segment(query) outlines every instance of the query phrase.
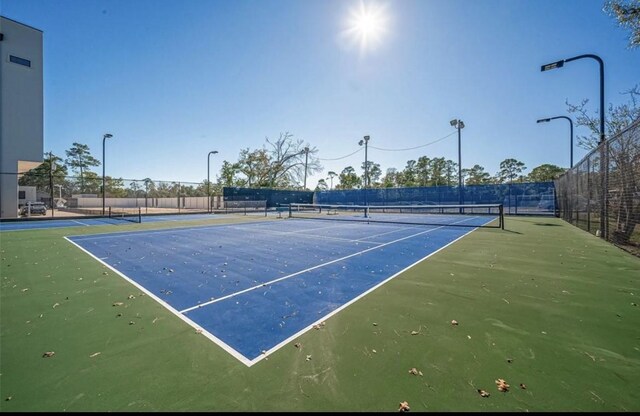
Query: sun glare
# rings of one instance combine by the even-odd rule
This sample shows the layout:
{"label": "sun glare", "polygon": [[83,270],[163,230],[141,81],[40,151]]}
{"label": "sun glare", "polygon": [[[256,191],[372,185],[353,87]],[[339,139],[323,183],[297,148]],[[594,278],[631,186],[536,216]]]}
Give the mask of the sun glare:
{"label": "sun glare", "polygon": [[380,42],[387,29],[387,18],[383,6],[366,5],[361,1],[358,8],[351,11],[347,30],[345,31],[351,42],[359,44],[361,52],[375,48]]}

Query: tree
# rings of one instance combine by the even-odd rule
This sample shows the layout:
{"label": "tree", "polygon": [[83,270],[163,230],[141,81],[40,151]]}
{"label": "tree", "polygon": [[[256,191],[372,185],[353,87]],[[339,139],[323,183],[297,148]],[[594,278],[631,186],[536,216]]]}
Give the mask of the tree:
{"label": "tree", "polygon": [[222,166],[220,170],[220,175],[217,181],[219,187],[227,187],[240,186],[244,185],[245,181],[237,177],[237,175],[240,171],[239,164],[237,163],[231,163],[224,159]]}
{"label": "tree", "polygon": [[472,167],[473,168],[467,169],[463,169],[463,175],[467,177],[465,181],[465,185],[476,185],[487,184],[491,182],[491,178],[489,173],[485,172],[483,167],[477,164]]}
{"label": "tree", "polygon": [[[380,165],[372,161],[367,161],[366,164],[363,162],[361,166],[363,170],[363,174],[361,178],[362,185],[369,183],[369,187],[376,187],[376,183],[380,178],[382,174],[381,170]],[[368,182],[365,177],[365,173],[368,173]]]}
{"label": "tree", "polygon": [[496,175],[499,179],[501,183],[508,181],[512,183],[514,179],[516,179],[521,172],[527,169],[524,163],[512,158],[504,159],[500,164],[500,170]]}
{"label": "tree", "polygon": [[155,184],[149,177],[143,179],[143,184],[145,191],[145,197],[150,196],[152,196],[148,194],[155,191]]}
{"label": "tree", "polygon": [[425,156],[419,157],[415,166],[415,171],[417,178],[417,186],[426,186],[429,184],[431,176],[431,167],[432,161],[429,157]]}
{"label": "tree", "polygon": [[320,179],[317,184],[316,188],[315,189],[316,192],[322,191],[326,191],[328,188],[328,186],[325,180],[324,179]]}
{"label": "tree", "polygon": [[557,178],[567,170],[552,164],[544,164],[534,168],[527,177],[527,181],[532,182],[548,182],[552,181]]}
{"label": "tree", "polygon": [[444,173],[447,186],[451,186],[453,182],[453,177],[457,174],[458,168],[458,164],[450,160],[446,160],[445,162],[444,169]]}
{"label": "tree", "polygon": [[342,171],[339,176],[340,184],[336,186],[336,188],[343,189],[352,189],[357,187],[361,185],[361,180],[355,172],[355,169],[351,166],[346,166]]}
{"label": "tree", "polygon": [[244,149],[240,152],[239,160],[235,165],[234,169],[246,176],[246,181],[249,187],[254,186],[260,187],[281,188],[297,187],[302,183],[305,176],[305,167],[307,176],[323,170],[316,155],[319,151],[300,140],[294,140],[292,135],[287,132],[283,134],[275,141],[265,138],[269,148],[265,147],[256,150]]}
{"label": "tree", "polygon": [[[30,170],[20,177],[19,181],[19,185],[26,186],[36,186],[37,189],[49,193],[51,192],[50,185],[50,180],[52,175],[54,185],[64,185],[67,174],[67,167],[61,163],[62,159],[51,152],[47,152],[44,156],[44,162],[35,168]],[[53,162],[54,167],[53,171],[51,171],[51,162]]]}
{"label": "tree", "polygon": [[252,151],[248,148],[241,150],[238,162],[237,161],[238,170],[246,176],[248,187],[257,186],[267,186],[269,176],[270,158],[265,149],[255,150]]}
{"label": "tree", "polygon": [[435,158],[431,160],[431,178],[430,185],[437,186],[446,184],[446,178],[445,174],[446,164],[444,157],[438,157],[440,158]]}
{"label": "tree", "polygon": [[69,167],[70,165],[72,171],[79,173],[80,185],[79,189],[81,193],[85,193],[85,171],[88,172],[90,167],[95,166],[99,166],[101,163],[91,155],[88,145],[74,142],[71,148],[65,151],[67,158],[65,162]]}
{"label": "tree", "polygon": [[400,178],[398,178],[402,180],[397,185],[407,187],[417,186],[417,175],[416,160],[408,160]]}
{"label": "tree", "polygon": [[640,46],[640,0],[630,0],[626,1],[622,0],[611,0],[606,2],[603,10],[610,16],[615,18],[618,22],[618,24],[624,28],[628,28],[631,32],[629,40],[629,47],[634,48]]}
{"label": "tree", "polygon": [[[640,117],[640,107],[638,102],[640,98],[640,91],[637,84],[633,88],[621,94],[629,96],[629,102],[621,104],[617,106],[609,105],[605,126],[605,133],[606,137],[611,137],[625,129]],[[589,100],[585,98],[580,104],[574,105],[566,101],[569,113],[573,113],[577,114],[575,122],[576,126],[582,126],[587,128],[591,134],[587,135],[577,135],[576,138],[579,146],[587,150],[591,150],[597,148],[600,140],[600,118],[589,114],[585,107]]]}
{"label": "tree", "polygon": [[329,171],[328,174],[328,179],[330,179],[331,183],[330,187],[332,190],[333,186],[333,178],[339,175],[333,171]]}
{"label": "tree", "polygon": [[305,168],[307,176],[322,171],[322,167],[317,157],[318,149],[312,148],[299,139],[294,140],[292,133],[280,133],[280,137],[273,142],[266,137],[266,141],[272,148],[269,154],[270,158],[269,179],[268,187],[290,187],[296,184],[302,183],[305,176]]}
{"label": "tree", "polygon": [[123,178],[113,178],[109,176],[105,176],[105,181],[106,197],[115,198],[123,198],[127,196],[127,192],[125,188]]}
{"label": "tree", "polygon": [[397,187],[399,182],[398,177],[400,174],[397,170],[396,168],[387,168],[385,175],[382,179],[382,183],[381,186],[385,188]]}

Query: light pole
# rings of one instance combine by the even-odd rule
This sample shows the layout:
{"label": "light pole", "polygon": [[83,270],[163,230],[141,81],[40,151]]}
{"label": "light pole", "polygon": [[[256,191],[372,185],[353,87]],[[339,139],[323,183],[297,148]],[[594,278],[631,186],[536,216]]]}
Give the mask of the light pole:
{"label": "light pole", "polygon": [[570,125],[570,168],[574,167],[573,166],[573,124],[572,119],[566,116],[557,116],[555,117],[554,117],[542,119],[537,120],[537,123],[548,122],[555,119],[565,119],[569,121]]}
{"label": "light pole", "polygon": [[584,58],[590,58],[595,60],[599,63],[600,89],[600,138],[599,142],[600,152],[600,166],[601,188],[600,227],[600,237],[607,240],[608,234],[608,225],[607,221],[608,213],[608,200],[607,196],[608,180],[608,163],[607,158],[608,154],[605,150],[605,135],[604,80],[604,64],[602,60],[599,56],[592,54],[585,54],[562,60],[541,66],[541,72],[549,70],[563,67],[565,62],[569,62]]}
{"label": "light pole", "polygon": [[105,142],[107,138],[113,138],[112,134],[107,133],[103,135],[103,159],[102,163],[103,167],[102,184],[102,214],[104,217],[105,213],[105,196],[106,192],[105,181]]}
{"label": "light pole", "polygon": [[307,168],[308,158],[309,148],[308,146],[304,148],[305,158],[305,163],[304,182],[304,188],[306,191],[307,173]]}
{"label": "light pole", "polygon": [[50,170],[49,175],[50,187],[51,209],[51,213],[53,218],[54,216],[54,191],[53,176],[53,172],[55,168],[55,163],[53,159],[53,155],[51,151],[49,153]]}
{"label": "light pole", "polygon": [[[368,205],[367,198],[368,176],[368,161],[367,157],[368,141],[370,140],[370,136],[366,135],[363,139],[358,142],[361,147],[364,143],[365,149],[365,165],[364,190],[364,194],[365,206]],[[365,210],[365,217],[367,216],[367,212]]]}
{"label": "light pole", "polygon": [[[462,176],[461,151],[461,129],[465,127],[464,122],[458,119],[450,120],[450,125],[457,128],[458,136],[458,185],[459,201],[459,205],[463,205],[463,199]],[[462,207],[460,207],[460,211],[462,212]]]}
{"label": "light pole", "polygon": [[212,212],[211,205],[210,184],[210,157],[212,154],[216,154],[219,152],[217,151],[211,151],[208,153],[207,174],[207,186],[208,206],[208,212],[210,213]]}

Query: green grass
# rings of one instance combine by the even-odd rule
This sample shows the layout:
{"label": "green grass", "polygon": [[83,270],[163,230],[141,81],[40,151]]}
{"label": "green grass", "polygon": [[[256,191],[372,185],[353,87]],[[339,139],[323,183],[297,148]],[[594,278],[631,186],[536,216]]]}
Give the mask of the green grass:
{"label": "green grass", "polygon": [[[67,235],[115,231],[113,226],[9,232],[1,232],[0,295],[0,411],[397,411],[400,401],[407,401],[414,411],[640,411],[640,305],[640,259],[556,218],[506,218],[506,229],[480,229],[415,266],[326,321],[324,328],[310,331],[250,368],[244,365],[114,273],[62,238]],[[508,392],[499,392],[494,381],[500,377],[512,386]],[[164,228],[181,224],[142,224],[127,229]],[[478,389],[489,391],[490,397],[480,397]],[[42,358],[45,351],[55,351],[54,357]],[[422,376],[408,373],[412,367],[422,372]]]}

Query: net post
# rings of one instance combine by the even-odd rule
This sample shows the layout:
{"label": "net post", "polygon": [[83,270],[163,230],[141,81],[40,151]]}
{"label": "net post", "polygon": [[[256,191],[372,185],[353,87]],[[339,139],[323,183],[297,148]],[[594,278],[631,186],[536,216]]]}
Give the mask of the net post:
{"label": "net post", "polygon": [[500,225],[502,230],[504,230],[504,215],[503,204],[500,204],[499,207],[499,211]]}
{"label": "net post", "polygon": [[292,218],[292,204],[289,204],[288,209],[289,207],[289,218]]}
{"label": "net post", "polygon": [[141,223],[141,207],[138,207],[138,222]]}
{"label": "net post", "polygon": [[264,211],[264,216],[267,217],[267,205],[265,202]]}
{"label": "net post", "polygon": [[109,206],[108,213],[108,217],[111,218],[112,218],[111,206]]}

